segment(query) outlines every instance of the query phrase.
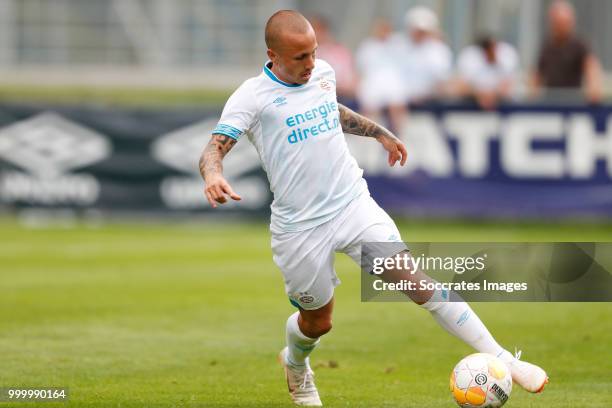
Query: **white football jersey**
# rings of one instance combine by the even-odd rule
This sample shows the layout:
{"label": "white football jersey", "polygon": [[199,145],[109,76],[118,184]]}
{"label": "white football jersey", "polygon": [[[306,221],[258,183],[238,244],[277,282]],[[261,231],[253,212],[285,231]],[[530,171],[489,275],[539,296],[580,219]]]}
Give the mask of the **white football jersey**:
{"label": "white football jersey", "polygon": [[278,79],[270,69],[271,63],[267,62],[259,76],[248,79],[234,92],[225,105],[221,118],[213,133],[224,134],[237,140],[245,133],[258,152],[263,168],[267,174],[274,200],[272,204],[271,227],[272,232],[290,232],[306,230],[328,221],[355,198],[368,189],[362,171],[349,151],[341,127],[335,89],[335,73],[329,64],[317,58],[310,80],[305,84],[288,84]]}
{"label": "white football jersey", "polygon": [[504,81],[512,81],[519,66],[519,60],[518,55],[514,47],[507,43],[501,42],[497,42],[495,50],[496,54],[496,61],[493,65],[487,61],[485,54],[482,48],[474,45],[469,46],[460,53],[458,60],[458,75],[476,89],[482,91],[488,91],[493,90],[500,86]]}

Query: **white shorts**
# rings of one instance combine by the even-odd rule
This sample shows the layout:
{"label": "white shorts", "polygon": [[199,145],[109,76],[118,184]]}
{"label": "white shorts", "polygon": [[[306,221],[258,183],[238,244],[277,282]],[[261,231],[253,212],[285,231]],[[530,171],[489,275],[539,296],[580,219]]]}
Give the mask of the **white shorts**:
{"label": "white shorts", "polygon": [[361,266],[361,242],[402,242],[400,234],[394,222],[384,210],[383,211],[367,192],[355,199],[336,216],[325,223],[304,231],[280,233],[272,233],[272,248],[274,261],[283,274],[286,292],[293,305],[306,310],[316,310],[326,305],[333,297],[334,289],[340,282],[334,268],[334,252],[342,252],[350,256],[357,264]]}

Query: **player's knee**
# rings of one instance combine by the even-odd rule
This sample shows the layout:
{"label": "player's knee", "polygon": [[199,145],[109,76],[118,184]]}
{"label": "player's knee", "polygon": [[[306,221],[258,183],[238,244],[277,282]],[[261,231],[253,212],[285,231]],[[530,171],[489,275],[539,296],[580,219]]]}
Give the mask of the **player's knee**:
{"label": "player's knee", "polygon": [[314,338],[318,338],[332,330],[332,322],[331,318],[324,317],[320,317],[312,320],[306,321],[303,330],[304,334],[309,337]]}
{"label": "player's knee", "polygon": [[317,323],[317,330],[319,334],[317,337],[319,337],[331,331],[332,327],[332,322],[331,318],[323,318],[325,319],[320,319]]}
{"label": "player's knee", "polygon": [[317,338],[322,336],[331,331],[332,327],[331,319],[327,321],[319,321],[317,322],[313,325],[311,330],[312,338]]}

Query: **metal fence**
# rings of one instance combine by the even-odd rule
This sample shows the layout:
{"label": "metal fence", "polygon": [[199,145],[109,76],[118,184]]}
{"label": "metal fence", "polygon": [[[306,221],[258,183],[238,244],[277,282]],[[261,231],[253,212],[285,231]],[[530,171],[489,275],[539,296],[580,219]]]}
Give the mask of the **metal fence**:
{"label": "metal fence", "polygon": [[[295,8],[307,13],[324,14],[331,22],[338,39],[354,49],[368,33],[370,22],[377,16],[390,17],[399,29],[406,9],[417,4],[427,4],[438,12],[448,42],[455,52],[470,42],[476,34],[484,30],[497,32],[501,37],[517,46],[524,70],[532,65],[545,29],[545,14],[550,0],[378,0],[336,0],[332,2],[324,0],[0,0],[0,69],[18,69],[22,67],[67,67],[94,65],[98,67],[211,68],[234,66],[259,66],[265,49],[263,39],[263,27],[269,15],[279,8]],[[612,37],[612,26],[606,24],[606,17],[612,16],[612,2],[596,0],[575,1],[579,30],[591,44],[607,69],[612,69],[612,48],[607,45],[607,40]]]}

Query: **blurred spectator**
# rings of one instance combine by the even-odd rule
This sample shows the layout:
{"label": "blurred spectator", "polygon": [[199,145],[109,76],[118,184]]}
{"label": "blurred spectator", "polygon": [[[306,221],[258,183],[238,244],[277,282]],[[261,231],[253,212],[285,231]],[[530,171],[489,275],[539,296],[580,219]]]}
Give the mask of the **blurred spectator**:
{"label": "blurred spectator", "polygon": [[497,41],[492,35],[485,35],[480,38],[475,45],[471,45],[461,51],[458,60],[458,73],[459,77],[458,86],[460,95],[474,98],[483,109],[490,110],[495,108],[499,101],[510,98],[512,94],[516,71],[518,67],[518,56],[516,50],[508,43]]}
{"label": "blurred spectator", "polygon": [[535,95],[539,93],[541,88],[559,88],[563,89],[584,87],[585,95],[589,101],[595,103],[601,101],[603,89],[600,64],[597,58],[591,51],[585,41],[575,34],[575,15],[573,7],[567,2],[559,0],[550,5],[548,15],[550,32],[540,52],[537,69],[532,78],[532,90]]}
{"label": "blurred spectator", "polygon": [[389,127],[395,131],[399,130],[406,113],[405,105],[406,105],[405,93],[402,79],[391,39],[392,31],[392,26],[387,20],[380,18],[374,21],[370,36],[363,41],[358,48],[356,55],[357,66],[360,76],[360,80],[357,92],[357,96],[361,110],[364,114],[370,117],[380,116],[384,109],[388,109],[390,122]]}
{"label": "blurred spectator", "polygon": [[336,91],[340,102],[349,105],[354,104],[355,90],[357,80],[354,65],[353,55],[349,49],[335,39],[331,30],[328,20],[324,17],[316,14],[309,19],[315,31],[318,44],[317,53],[317,57],[327,61],[334,69],[336,73]]}
{"label": "blurred spectator", "polygon": [[402,75],[405,86],[406,98],[411,103],[424,101],[428,99],[437,97],[443,94],[450,78],[452,66],[452,55],[449,47],[441,40],[438,19],[435,13],[429,8],[418,6],[409,10],[405,17],[406,33],[401,33],[394,36],[397,47],[397,52],[402,68]]}

